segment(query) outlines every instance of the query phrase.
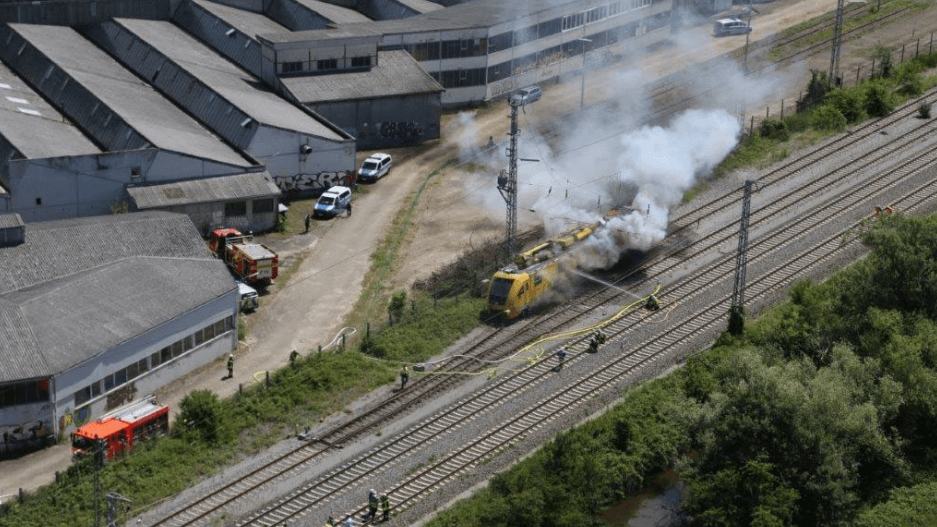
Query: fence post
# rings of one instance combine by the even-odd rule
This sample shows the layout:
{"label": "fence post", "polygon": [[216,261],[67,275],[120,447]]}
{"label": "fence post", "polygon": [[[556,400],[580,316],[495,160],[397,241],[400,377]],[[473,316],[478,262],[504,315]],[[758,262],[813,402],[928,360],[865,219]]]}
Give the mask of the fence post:
{"label": "fence post", "polygon": [[243,383],[239,383],[239,387],[238,391],[239,395],[242,395],[243,393]]}
{"label": "fence post", "polygon": [[268,369],[265,373],[265,383],[269,388],[270,384],[269,371]]}
{"label": "fence post", "polygon": [[870,78],[875,76],[875,59],[873,56],[872,61],[871,70],[871,74]]}
{"label": "fence post", "polygon": [[916,45],[915,58],[917,58],[919,54],[920,40],[920,36],[917,40]]}
{"label": "fence post", "polygon": [[752,114],[751,118],[750,131],[750,137],[753,136],[753,129],[754,117]]}
{"label": "fence post", "polygon": [[931,35],[930,43],[929,48],[929,54],[932,53],[933,53],[933,46],[934,36],[934,32],[932,32]]}
{"label": "fence post", "polygon": [[782,99],[781,102],[780,118],[783,122],[784,116],[784,99]]}
{"label": "fence post", "polygon": [[856,85],[860,84],[859,83],[860,74],[861,64],[857,64],[857,68]]}
{"label": "fence post", "polygon": [[768,106],[766,106],[766,119],[770,118],[769,117],[769,113],[770,107]]}
{"label": "fence post", "polygon": [[345,351],[346,345],[346,336],[343,332],[342,337],[342,344],[341,342],[342,351]]}
{"label": "fence post", "polygon": [[322,347],[321,344],[319,345],[318,346],[318,352],[320,355],[322,351]]}
{"label": "fence post", "polygon": [[370,323],[368,320],[366,323],[366,338],[370,338]]}
{"label": "fence post", "polygon": [[899,63],[899,64],[903,63],[904,59],[905,51],[905,45],[903,44],[901,53],[901,57]]}

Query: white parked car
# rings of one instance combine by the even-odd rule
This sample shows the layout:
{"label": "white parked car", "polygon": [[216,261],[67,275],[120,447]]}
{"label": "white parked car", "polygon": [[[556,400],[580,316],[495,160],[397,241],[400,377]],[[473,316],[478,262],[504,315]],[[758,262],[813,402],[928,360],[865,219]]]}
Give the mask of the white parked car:
{"label": "white parked car", "polygon": [[718,20],[714,23],[714,36],[736,35],[750,33],[753,28],[747,22],[737,18],[729,18]]}
{"label": "white parked car", "polygon": [[523,106],[538,101],[542,96],[542,92],[540,86],[533,85],[523,88],[513,95],[511,96],[510,103],[513,106]]}

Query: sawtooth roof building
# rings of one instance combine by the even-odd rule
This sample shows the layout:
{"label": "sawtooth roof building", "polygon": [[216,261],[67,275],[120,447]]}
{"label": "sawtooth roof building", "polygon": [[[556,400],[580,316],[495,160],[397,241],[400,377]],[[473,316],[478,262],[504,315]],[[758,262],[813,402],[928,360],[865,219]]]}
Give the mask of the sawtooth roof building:
{"label": "sawtooth roof building", "polygon": [[11,449],[68,430],[161,387],[197,367],[233,350],[236,346],[238,301],[236,285],[224,263],[210,254],[203,240],[186,215],[161,212],[135,213],[46,222],[25,223],[17,214],[0,215],[0,361],[0,431],[4,440],[0,449]]}

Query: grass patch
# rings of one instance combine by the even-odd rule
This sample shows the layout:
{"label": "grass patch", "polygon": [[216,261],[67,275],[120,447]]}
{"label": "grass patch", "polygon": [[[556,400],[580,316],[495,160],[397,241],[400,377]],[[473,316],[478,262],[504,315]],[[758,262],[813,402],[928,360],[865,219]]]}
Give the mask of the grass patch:
{"label": "grass patch", "polygon": [[363,293],[355,305],[345,323],[346,326],[363,328],[372,320],[386,320],[385,304],[389,295],[385,287],[386,280],[396,268],[398,258],[408,238],[413,235],[410,231],[420,198],[430,182],[455,161],[450,160],[429,174],[415,191],[411,195],[407,203],[393,219],[384,238],[370,257],[372,262],[371,268],[364,278],[362,286]]}

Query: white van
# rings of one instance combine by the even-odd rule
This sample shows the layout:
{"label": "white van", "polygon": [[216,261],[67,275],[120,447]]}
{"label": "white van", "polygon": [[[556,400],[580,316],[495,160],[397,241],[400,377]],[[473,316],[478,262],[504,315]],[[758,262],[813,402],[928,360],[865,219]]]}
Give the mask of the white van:
{"label": "white van", "polygon": [[235,280],[238,289],[240,310],[243,311],[252,311],[258,308],[259,304],[259,296],[257,291],[252,287],[239,280]]}
{"label": "white van", "polygon": [[750,33],[752,30],[752,26],[740,19],[735,18],[719,19],[714,24],[714,35],[717,36],[734,35]]}
{"label": "white van", "polygon": [[335,186],[330,188],[320,196],[314,208],[313,213],[315,217],[333,217],[340,213],[350,209],[351,197],[351,188],[340,186]]}
{"label": "white van", "polygon": [[363,182],[372,182],[386,175],[392,167],[392,158],[389,154],[383,153],[375,153],[366,159],[362,164],[358,172],[358,181]]}

